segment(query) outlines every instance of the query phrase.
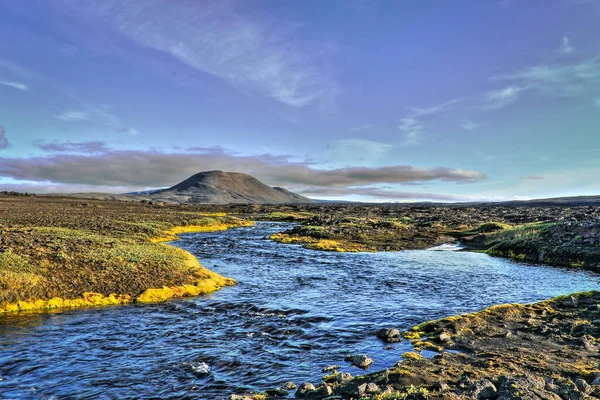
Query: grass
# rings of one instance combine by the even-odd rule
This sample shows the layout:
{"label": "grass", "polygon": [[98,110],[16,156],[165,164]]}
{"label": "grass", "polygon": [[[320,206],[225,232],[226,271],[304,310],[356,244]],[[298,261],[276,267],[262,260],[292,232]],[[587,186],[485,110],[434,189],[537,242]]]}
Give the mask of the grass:
{"label": "grass", "polygon": [[234,282],[202,267],[194,256],[185,251],[159,242],[175,240],[180,233],[211,231],[251,225],[251,221],[230,216],[224,213],[208,214],[178,207],[165,207],[142,204],[99,201],[80,201],[72,199],[0,196],[0,312],[46,308],[91,306],[139,302],[162,301],[174,297],[193,296],[211,292]]}

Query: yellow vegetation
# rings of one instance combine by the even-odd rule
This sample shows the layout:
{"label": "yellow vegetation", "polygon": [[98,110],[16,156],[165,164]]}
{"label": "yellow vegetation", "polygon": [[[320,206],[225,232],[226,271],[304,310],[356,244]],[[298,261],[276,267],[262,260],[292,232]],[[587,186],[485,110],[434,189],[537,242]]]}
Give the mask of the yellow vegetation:
{"label": "yellow vegetation", "polygon": [[251,226],[255,223],[251,221],[244,221],[236,224],[216,222],[205,225],[198,225],[176,226],[164,231],[159,236],[149,239],[154,243],[167,242],[177,240],[179,234],[188,233],[211,232],[226,230],[233,227],[246,226]]}

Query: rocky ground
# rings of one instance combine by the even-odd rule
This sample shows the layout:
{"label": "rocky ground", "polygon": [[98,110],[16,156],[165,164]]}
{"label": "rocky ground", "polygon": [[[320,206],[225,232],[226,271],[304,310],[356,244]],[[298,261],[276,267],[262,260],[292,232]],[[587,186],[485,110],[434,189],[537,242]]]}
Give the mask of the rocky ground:
{"label": "rocky ground", "polygon": [[[600,292],[587,292],[553,299],[531,305],[498,305],[476,313],[451,317],[419,325],[402,334],[404,340],[411,340],[416,352],[405,353],[402,360],[388,370],[357,376],[337,372],[338,365],[324,371],[326,375],[321,383],[304,383],[298,386],[288,383],[285,388],[275,389],[265,394],[250,396],[233,395],[232,399],[280,398],[287,392],[295,393],[295,397],[311,399],[411,399],[415,400],[428,399],[568,400],[600,398]],[[399,332],[392,328],[377,334],[384,342],[397,341]],[[364,356],[354,356],[348,361],[368,366],[370,360]]]}

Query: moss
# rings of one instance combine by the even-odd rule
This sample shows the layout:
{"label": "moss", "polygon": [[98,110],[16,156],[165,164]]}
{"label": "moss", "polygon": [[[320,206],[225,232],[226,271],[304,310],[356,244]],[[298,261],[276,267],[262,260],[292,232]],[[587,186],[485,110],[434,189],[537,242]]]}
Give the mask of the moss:
{"label": "moss", "polygon": [[251,221],[228,216],[224,213],[199,213],[165,207],[157,208],[113,202],[102,202],[102,206],[80,208],[80,204],[53,199],[32,199],[27,205],[21,202],[9,203],[12,211],[0,215],[0,312],[69,307],[83,307],[122,304],[134,301],[163,301],[169,298],[209,293],[234,282],[202,267],[194,256],[184,250],[156,242],[163,240],[174,240],[179,233],[217,230],[252,225]]}
{"label": "moss", "polygon": [[413,352],[406,352],[402,354],[402,358],[405,360],[420,360],[424,359],[420,354]]}

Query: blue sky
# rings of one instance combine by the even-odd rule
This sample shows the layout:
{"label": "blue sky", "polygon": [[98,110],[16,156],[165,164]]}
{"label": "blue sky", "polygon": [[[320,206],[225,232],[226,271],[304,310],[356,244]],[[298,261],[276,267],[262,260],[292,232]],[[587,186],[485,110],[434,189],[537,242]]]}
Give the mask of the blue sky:
{"label": "blue sky", "polygon": [[56,0],[23,2],[0,0],[0,145],[0,190],[45,191],[126,191],[169,186],[198,171],[216,169],[250,173],[270,185],[282,186],[312,197],[376,201],[436,200],[441,201],[493,200],[596,194],[600,193],[600,41],[600,2],[594,0],[514,1],[289,1],[182,1]]}

